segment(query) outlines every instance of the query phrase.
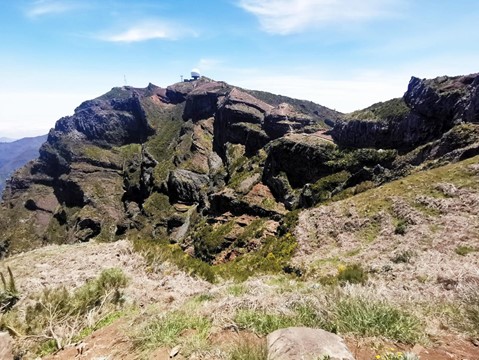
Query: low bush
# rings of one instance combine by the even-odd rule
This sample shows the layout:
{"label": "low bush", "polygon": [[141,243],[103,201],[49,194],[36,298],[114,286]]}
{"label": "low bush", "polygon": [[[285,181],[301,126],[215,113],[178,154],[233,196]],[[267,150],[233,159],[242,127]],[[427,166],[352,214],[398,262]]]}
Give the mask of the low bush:
{"label": "low bush", "polygon": [[339,284],[351,283],[352,284],[363,284],[368,280],[368,276],[365,270],[358,264],[350,265],[339,267],[337,277]]}
{"label": "low bush", "polygon": [[408,223],[404,220],[400,220],[397,224],[394,231],[396,235],[404,235],[406,232]]}

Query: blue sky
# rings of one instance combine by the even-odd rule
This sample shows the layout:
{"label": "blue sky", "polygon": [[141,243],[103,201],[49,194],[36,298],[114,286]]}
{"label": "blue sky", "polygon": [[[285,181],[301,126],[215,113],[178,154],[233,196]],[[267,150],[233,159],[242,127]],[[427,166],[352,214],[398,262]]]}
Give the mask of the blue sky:
{"label": "blue sky", "polygon": [[71,114],[82,101],[98,96],[115,86],[129,85],[143,87],[150,82],[160,86],[167,86],[180,80],[180,75],[187,76],[192,68],[198,68],[208,77],[251,89],[258,89],[310,100],[346,113],[403,94],[406,89],[410,76],[429,77],[479,72],[479,0],[469,0],[200,0],[2,0],[0,7],[0,136],[17,137],[45,134],[60,117]]}

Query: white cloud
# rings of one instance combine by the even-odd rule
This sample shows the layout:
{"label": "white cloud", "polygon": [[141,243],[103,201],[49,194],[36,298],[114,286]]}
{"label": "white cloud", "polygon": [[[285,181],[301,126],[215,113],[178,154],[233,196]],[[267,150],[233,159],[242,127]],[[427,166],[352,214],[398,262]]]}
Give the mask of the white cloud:
{"label": "white cloud", "polygon": [[220,66],[223,62],[222,60],[211,58],[201,58],[198,62],[196,66],[196,67],[202,71],[207,71],[212,70]]}
{"label": "white cloud", "polygon": [[174,40],[187,36],[197,36],[195,32],[180,25],[160,20],[148,20],[137,24],[125,30],[115,33],[111,33],[99,36],[101,40],[112,42],[121,42],[128,43],[146,41],[155,39]]}
{"label": "white cloud", "polygon": [[55,14],[59,14],[74,10],[85,5],[74,1],[62,0],[34,0],[26,10],[26,15],[29,17],[34,18],[47,15]]}
{"label": "white cloud", "polygon": [[312,28],[328,25],[343,25],[344,23],[362,21],[393,15],[393,5],[397,4],[398,0],[239,0],[238,5],[246,11],[251,13],[258,18],[262,27],[266,32],[283,35],[300,32]]}
{"label": "white cloud", "polygon": [[376,102],[388,100],[392,98],[401,97],[407,88],[409,76],[388,76],[387,78],[379,76],[370,78],[358,77],[340,80],[322,79],[317,77],[278,75],[267,75],[253,78],[239,79],[233,83],[246,88],[266,91],[295,98],[309,100],[338,111],[346,113],[369,106]]}

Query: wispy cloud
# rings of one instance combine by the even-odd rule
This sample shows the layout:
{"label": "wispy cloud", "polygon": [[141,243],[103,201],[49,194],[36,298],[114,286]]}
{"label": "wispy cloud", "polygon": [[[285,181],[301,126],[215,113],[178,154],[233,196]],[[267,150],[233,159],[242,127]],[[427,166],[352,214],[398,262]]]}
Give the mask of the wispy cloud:
{"label": "wispy cloud", "polygon": [[223,62],[223,61],[219,59],[209,58],[201,58],[198,62],[196,66],[198,68],[202,71],[206,71],[214,69],[220,67]]}
{"label": "wispy cloud", "polygon": [[343,24],[346,22],[353,22],[364,21],[393,15],[394,5],[398,4],[399,0],[239,0],[238,4],[242,9],[255,15],[259,19],[262,29],[269,33],[284,35],[301,32],[308,29],[330,25]]}
{"label": "wispy cloud", "polygon": [[25,12],[28,17],[33,18],[39,17],[47,15],[60,14],[71,11],[75,10],[84,6],[84,3],[74,1],[64,0],[35,0],[29,4]]}
{"label": "wispy cloud", "polygon": [[183,26],[166,21],[155,19],[157,20],[147,20],[136,24],[126,29],[115,32],[111,32],[98,36],[98,39],[111,42],[128,43],[146,41],[155,39],[172,40],[176,40],[188,36],[198,36],[195,32]]}

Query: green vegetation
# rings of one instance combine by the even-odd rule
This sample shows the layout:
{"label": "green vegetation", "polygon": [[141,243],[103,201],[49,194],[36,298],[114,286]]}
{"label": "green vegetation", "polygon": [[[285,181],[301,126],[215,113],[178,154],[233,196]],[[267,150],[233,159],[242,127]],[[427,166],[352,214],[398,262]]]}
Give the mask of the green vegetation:
{"label": "green vegetation", "polygon": [[211,265],[199,259],[193,257],[185,253],[178,244],[171,244],[166,239],[154,240],[150,240],[136,239],[133,244],[134,251],[141,253],[145,258],[151,269],[154,269],[156,265],[167,261],[173,263],[181,269],[193,275],[196,275],[210,282],[214,282],[216,279],[215,271]]}
{"label": "green vegetation", "polygon": [[366,271],[358,264],[354,264],[350,265],[338,265],[338,272],[336,276],[331,275],[325,276],[319,279],[319,282],[323,285],[330,285],[334,286],[339,285],[344,285],[348,283],[353,284],[365,284],[368,279],[368,275]]}
{"label": "green vegetation", "polygon": [[[262,273],[269,274],[282,273],[286,269],[297,246],[296,240],[289,230],[294,218],[298,216],[294,212],[283,226],[283,234],[277,238],[271,236],[261,240],[259,248],[252,252],[245,251],[237,256],[234,260],[221,264],[213,265],[185,253],[178,244],[170,244],[167,239],[153,240],[138,239],[134,243],[134,250],[143,254],[150,267],[154,268],[156,264],[169,261],[187,272],[201,277],[210,282],[214,282],[220,278],[227,279],[234,279],[238,281],[244,281],[250,276]],[[224,241],[224,236],[232,229],[233,224],[228,222],[214,229],[206,223],[197,227],[195,238],[199,244],[195,244],[195,250],[200,252],[203,259],[212,259],[217,246],[221,246]],[[243,233],[238,236],[235,242],[236,246],[247,243],[248,239],[255,238],[261,234],[264,220],[258,219],[243,229]]]}
{"label": "green vegetation", "polygon": [[475,252],[479,252],[479,249],[477,248],[465,245],[461,245],[457,247],[456,246],[455,253],[461,256],[465,256],[471,253]]}
{"label": "green vegetation", "polygon": [[408,114],[410,110],[402,98],[396,98],[385,102],[381,102],[374,104],[367,108],[360,110],[355,111],[351,113],[345,115],[345,119],[348,120],[358,119],[359,120],[369,120],[373,121],[384,120],[393,120],[401,118]]}
{"label": "green vegetation", "polygon": [[402,310],[393,307],[385,302],[361,298],[343,298],[338,301],[333,311],[334,317],[334,325],[340,333],[347,332],[358,335],[367,336],[383,336],[390,339],[410,344],[414,344],[421,339],[422,327],[421,322],[415,317]]}
{"label": "green vegetation", "polygon": [[[126,287],[127,279],[121,270],[113,268],[102,271],[98,278],[92,280],[72,292],[63,287],[55,288],[46,288],[40,293],[33,296],[31,305],[27,306],[25,311],[12,311],[1,319],[0,329],[13,329],[17,333],[41,339],[37,344],[37,351],[45,354],[46,350],[58,349],[73,342],[83,332],[87,333],[93,329],[97,329],[102,325],[108,324],[115,312],[114,308],[122,303],[122,294],[120,289]],[[97,318],[92,325],[87,322]]]}
{"label": "green vegetation", "polygon": [[399,235],[403,235],[406,233],[408,222],[403,219],[402,219],[398,221],[395,227],[394,233]]}
{"label": "green vegetation", "polygon": [[451,183],[457,188],[479,189],[479,184],[475,172],[470,169],[470,165],[478,163],[479,157],[477,156],[466,160],[421,172],[414,173],[403,179],[392,181],[377,188],[358,194],[353,197],[349,197],[342,202],[342,206],[347,209],[353,205],[361,216],[370,216],[381,211],[386,211],[394,216],[394,211],[392,210],[393,198],[399,197],[413,207],[416,206],[415,198],[417,194],[435,198],[444,198],[444,193],[433,185],[439,183]]}
{"label": "green vegetation", "polygon": [[336,146],[331,156],[331,160],[325,162],[325,164],[335,171],[339,171],[346,170],[350,172],[355,172],[365,166],[375,166],[378,164],[389,167],[395,159],[397,155],[397,150],[388,150],[368,148],[352,149],[342,149]]}
{"label": "green vegetation", "polygon": [[234,226],[234,222],[230,221],[220,225],[216,226],[206,224],[206,221],[202,221],[198,226],[199,230],[192,236],[193,238],[196,256],[206,262],[211,263],[219,252],[225,248],[225,236],[230,233]]}
{"label": "green vegetation", "polygon": [[253,252],[242,255],[227,263],[221,264],[215,266],[215,271],[221,278],[232,278],[239,281],[243,281],[252,275],[261,274],[273,274],[282,273],[286,269],[293,254],[297,246],[297,242],[293,235],[289,233],[279,238],[271,237],[266,238],[260,248]]}
{"label": "green vegetation", "polygon": [[[211,321],[204,317],[192,314],[187,311],[176,311],[165,314],[147,322],[147,324],[134,336],[133,340],[136,347],[145,350],[151,350],[163,346],[173,347],[179,344],[184,344],[182,353],[187,356],[196,350],[203,349],[209,345],[207,340],[211,330]],[[179,337],[187,330],[192,330],[188,335]]]}
{"label": "green vegetation", "polygon": [[340,296],[334,294],[326,299],[327,303],[315,304],[311,303],[293,304],[290,314],[281,314],[260,310],[239,310],[236,315],[235,321],[240,328],[256,332],[257,334],[264,335],[281,328],[293,326],[303,326],[319,328],[336,333],[347,333],[362,336],[382,336],[392,340],[410,344],[414,344],[420,341],[423,335],[423,329],[420,320],[403,310],[394,307],[384,301],[379,301],[361,297],[349,296],[344,295]]}
{"label": "green vegetation", "polygon": [[338,273],[337,277],[339,284],[351,283],[352,284],[363,284],[367,281],[368,277],[367,273],[364,270],[359,264],[351,264],[353,265],[342,266],[338,269]]}
{"label": "green vegetation", "polygon": [[147,215],[159,219],[166,218],[173,214],[174,210],[169,201],[169,197],[163,193],[154,192],[144,201],[143,208]]}
{"label": "green vegetation", "polygon": [[0,291],[0,314],[10,310],[15,304],[19,299],[19,293],[16,287],[14,277],[10,267],[7,267],[8,277],[8,282],[7,280],[2,272],[0,272],[0,277],[2,284],[2,288]]}
{"label": "green vegetation", "polygon": [[150,125],[156,130],[156,134],[151,137],[146,144],[146,148],[158,162],[155,168],[154,173],[155,180],[158,185],[167,178],[168,172],[174,168],[173,160],[175,153],[175,148],[177,144],[183,123],[182,116],[184,104],[179,104],[172,108],[159,108],[150,98],[143,98],[142,103],[147,119]]}
{"label": "green vegetation", "polygon": [[331,197],[335,190],[343,186],[346,181],[348,180],[351,175],[348,171],[340,171],[340,172],[324,177],[320,179],[309,187],[312,193],[311,196],[314,204],[323,201],[327,200]]}
{"label": "green vegetation", "polygon": [[364,181],[354,187],[353,192],[354,194],[358,194],[376,187],[376,185],[374,182],[370,181]]}
{"label": "green vegetation", "polygon": [[227,288],[227,293],[234,296],[240,296],[246,293],[247,289],[244,284],[233,284]]}
{"label": "green vegetation", "polygon": [[464,323],[469,325],[465,328],[470,331],[473,335],[479,336],[479,286],[475,285],[465,292],[462,296],[462,303],[464,316],[461,327],[464,327]]}
{"label": "green vegetation", "polygon": [[266,335],[278,329],[290,327],[295,325],[295,317],[289,315],[269,313],[261,310],[239,310],[236,315],[234,321],[241,329],[245,329],[253,331],[259,335]]}
{"label": "green vegetation", "polygon": [[267,348],[265,342],[263,341],[256,343],[249,341],[240,341],[231,349],[228,355],[228,360],[267,360]]}

